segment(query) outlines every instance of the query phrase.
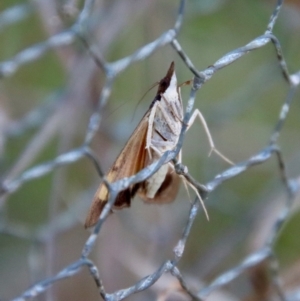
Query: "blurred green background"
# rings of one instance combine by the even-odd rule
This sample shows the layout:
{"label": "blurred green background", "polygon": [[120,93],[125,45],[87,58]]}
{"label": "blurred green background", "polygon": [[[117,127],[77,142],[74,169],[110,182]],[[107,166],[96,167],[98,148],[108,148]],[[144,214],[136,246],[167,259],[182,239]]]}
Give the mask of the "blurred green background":
{"label": "blurred green background", "polygon": [[[0,176],[2,180],[13,180],[30,167],[49,160],[82,144],[91,114],[95,111],[100,91],[105,81],[104,75],[79,41],[75,40],[71,45],[49,51],[40,58],[22,66],[11,76],[2,79],[0,87]],[[100,180],[94,167],[87,158],[59,169],[48,175],[24,184],[18,191],[1,199],[0,266],[0,299],[6,300],[17,296],[34,283],[53,275],[80,257],[83,245],[89,234],[83,227],[83,220]],[[286,198],[284,187],[280,180],[277,162],[274,158],[263,164],[255,167],[222,185],[209,196],[206,203],[210,218],[209,223],[202,211],[198,215],[179,266],[184,274],[197,288],[238,263],[248,254],[261,247],[268,237],[271,227],[284,206]],[[248,54],[233,64],[217,72],[198,93],[195,105],[204,115],[218,149],[234,162],[244,161],[267,145],[289,88],[281,73],[273,45],[269,45]],[[109,217],[103,227],[92,256],[99,269],[107,291],[111,292],[128,286],[157,269],[170,256],[187,220],[190,201],[183,186],[176,201],[169,205],[158,206],[144,204],[136,199],[131,207]],[[187,1],[182,28],[178,37],[179,42],[198,70],[202,70],[211,65],[226,53],[246,44],[264,32],[276,1],[219,0],[203,1]],[[138,122],[148,108],[155,92],[151,90],[138,106],[138,101],[149,87],[164,76],[171,61],[175,60],[177,77],[180,83],[192,78],[192,74],[169,44],[156,51],[152,56],[129,67],[115,81],[109,101],[103,111],[101,127],[91,145],[104,171],[110,167]],[[152,41],[174,25],[179,1],[97,1],[90,24],[89,37],[107,61],[114,61],[130,54],[140,47]],[[82,7],[83,1],[69,0],[22,1],[0,0],[0,62],[10,60],[21,51],[67,28],[74,23]],[[211,180],[216,175],[229,166],[215,155],[208,157],[209,147],[203,128],[196,122],[186,136],[183,148],[183,162],[195,178],[203,184]],[[297,278],[300,273],[299,213],[295,204],[292,214],[277,241],[275,246],[287,290],[298,286]],[[273,31],[280,43],[291,74],[298,70],[300,58],[300,6],[298,1],[286,1]],[[299,177],[300,164],[299,105],[299,91],[295,97],[279,141],[290,177]],[[37,299],[70,300],[83,300],[100,298],[89,272],[85,270],[79,274],[58,283]],[[176,281],[165,276],[153,288],[129,298],[131,300],[153,300],[162,295],[167,288],[176,287]],[[223,290],[233,298],[251,299],[253,291],[246,275]],[[16,5],[26,5],[26,16],[13,24],[1,24],[1,14]],[[186,104],[190,88],[182,87],[182,96]]]}

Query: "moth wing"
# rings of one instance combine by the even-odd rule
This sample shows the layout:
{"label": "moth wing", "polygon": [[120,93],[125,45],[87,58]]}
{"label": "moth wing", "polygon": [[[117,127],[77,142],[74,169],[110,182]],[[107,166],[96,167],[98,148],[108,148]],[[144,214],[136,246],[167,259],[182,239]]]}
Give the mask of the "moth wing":
{"label": "moth wing", "polygon": [[[107,180],[111,183],[121,179],[121,178],[133,176],[135,174],[145,167],[145,163],[147,154],[146,148],[146,140],[148,125],[149,110],[138,125],[114,163],[106,176]],[[94,198],[86,219],[85,224],[86,228],[93,226],[97,221],[109,197],[109,192],[104,183],[101,183],[95,194]],[[138,188],[138,184],[137,184],[119,193],[115,201],[113,208],[115,209],[119,209],[130,206],[130,202]]]}
{"label": "moth wing", "polygon": [[[147,197],[147,187],[140,187],[138,194],[145,202],[150,203],[154,203],[158,204],[169,203],[173,201],[176,197],[177,196],[180,185],[181,180],[180,176],[176,173],[174,169],[169,166],[168,172],[167,173],[161,185],[155,194],[153,198],[151,198]],[[146,182],[142,183],[145,184]]]}

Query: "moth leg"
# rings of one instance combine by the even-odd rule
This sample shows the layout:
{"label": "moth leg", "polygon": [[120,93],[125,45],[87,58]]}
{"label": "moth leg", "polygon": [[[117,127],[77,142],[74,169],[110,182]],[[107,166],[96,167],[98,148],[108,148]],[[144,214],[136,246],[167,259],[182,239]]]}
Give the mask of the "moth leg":
{"label": "moth leg", "polygon": [[[183,183],[189,199],[191,203],[191,197],[188,189],[188,185],[187,182],[188,182],[184,176],[182,175],[180,175],[180,179],[181,178]],[[182,161],[182,151],[181,149],[178,155],[178,163],[180,163],[181,165]]]}
{"label": "moth leg", "polygon": [[[188,196],[191,201],[190,193],[189,195],[188,185],[195,192],[200,202],[206,216],[207,220],[209,220],[209,218],[208,213],[203,200],[200,195],[197,188],[191,183],[182,175],[179,175],[182,180],[188,195]],[[151,149],[160,156],[162,156],[162,154],[160,150],[156,147],[153,145],[151,145]],[[181,163],[182,161],[182,151],[180,151],[178,155],[178,163]],[[174,170],[174,166],[169,161],[168,165]]]}
{"label": "moth leg", "polygon": [[183,177],[183,182],[186,183],[185,186],[187,185],[193,189],[197,196],[199,200],[204,211],[206,217],[209,222],[209,216],[203,200],[200,195],[197,188],[192,184],[186,180],[183,176],[180,177]]}
{"label": "moth leg", "polygon": [[205,120],[201,112],[197,109],[195,109],[188,123],[187,130],[192,126],[194,122],[197,117],[199,118],[201,123],[202,123],[204,129],[211,149],[209,153],[209,156],[214,152],[221,158],[225,161],[231,165],[234,165],[234,163],[225,156],[216,148],[211,135],[209,129]]}
{"label": "moth leg", "polygon": [[[180,175],[180,177],[182,180],[186,191],[191,202],[190,192],[189,194],[188,186],[192,188],[196,194],[200,202],[206,216],[207,220],[209,220],[209,216],[203,200],[200,195],[197,188],[192,184],[188,181],[187,180],[183,175]],[[182,151],[180,151],[178,157],[178,163],[182,163]]]}

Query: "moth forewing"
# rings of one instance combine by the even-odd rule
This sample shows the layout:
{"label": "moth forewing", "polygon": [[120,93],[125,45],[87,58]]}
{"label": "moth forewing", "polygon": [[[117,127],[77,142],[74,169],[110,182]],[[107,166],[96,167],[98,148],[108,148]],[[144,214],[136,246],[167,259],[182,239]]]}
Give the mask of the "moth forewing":
{"label": "moth forewing", "polygon": [[[106,176],[107,181],[111,183],[121,179],[122,178],[132,176],[145,167],[146,155],[145,149],[146,145],[146,136],[148,125],[148,121],[147,112],[131,136],[109,171]],[[105,184],[101,183],[93,199],[93,201],[85,221],[85,227],[91,227],[96,223],[109,197],[109,193]],[[114,204],[113,209],[121,209],[125,207],[129,207],[131,199],[135,194],[138,186],[133,186],[119,193]]]}

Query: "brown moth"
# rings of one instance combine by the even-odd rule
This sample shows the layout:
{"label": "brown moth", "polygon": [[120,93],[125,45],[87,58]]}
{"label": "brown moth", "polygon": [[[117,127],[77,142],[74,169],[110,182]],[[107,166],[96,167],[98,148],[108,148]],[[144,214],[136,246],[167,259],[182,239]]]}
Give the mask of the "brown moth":
{"label": "brown moth", "polygon": [[[106,176],[107,181],[111,183],[123,178],[132,176],[150,164],[159,159],[165,151],[174,149],[178,141],[182,125],[183,117],[183,109],[180,91],[177,81],[174,62],[172,62],[166,75],[159,83],[158,89],[157,93],[148,110],[138,125],[109,171]],[[137,193],[145,202],[154,203],[165,203],[172,202],[175,198],[178,191],[181,178],[175,171],[171,163],[162,166],[156,173],[146,180],[131,186],[118,194],[112,209],[120,209],[130,206],[131,200]],[[103,182],[99,187],[95,195],[86,219],[85,224],[86,228],[95,225],[109,197],[109,193],[106,186]],[[207,126],[205,121],[199,110],[196,109],[192,115],[189,122],[188,129],[192,124],[197,116],[199,117],[207,134],[211,148],[219,154],[215,148]],[[202,201],[195,187],[188,183]],[[178,157],[178,161],[181,162],[181,151]]]}

